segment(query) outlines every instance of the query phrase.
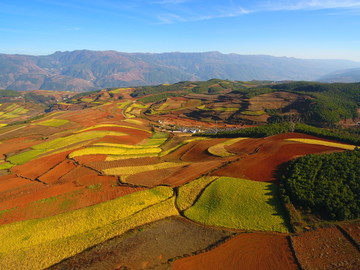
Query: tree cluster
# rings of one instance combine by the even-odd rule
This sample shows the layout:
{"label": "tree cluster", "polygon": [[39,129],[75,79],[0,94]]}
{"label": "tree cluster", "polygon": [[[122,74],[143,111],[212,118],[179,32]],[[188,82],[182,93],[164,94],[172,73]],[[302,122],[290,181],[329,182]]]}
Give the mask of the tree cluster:
{"label": "tree cluster", "polygon": [[325,219],[334,220],[343,220],[360,218],[360,149],[354,149],[356,150],[337,153],[320,155],[316,154],[308,155],[297,159],[291,162],[283,176],[283,186],[286,195],[297,208],[316,214]]}

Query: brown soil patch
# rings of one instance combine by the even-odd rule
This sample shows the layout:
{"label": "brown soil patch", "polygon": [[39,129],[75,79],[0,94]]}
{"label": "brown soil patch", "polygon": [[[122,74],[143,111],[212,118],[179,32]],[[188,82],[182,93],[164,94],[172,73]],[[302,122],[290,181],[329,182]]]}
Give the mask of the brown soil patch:
{"label": "brown soil patch", "polygon": [[149,224],[107,241],[59,263],[49,268],[50,270],[61,269],[94,269],[98,270],[119,269],[170,269],[169,260],[189,254],[192,254],[205,249],[231,235],[231,232],[209,228],[193,223],[179,217],[173,217]]}
{"label": "brown soil patch", "polygon": [[360,259],[359,252],[355,246],[349,242],[341,232],[335,227],[330,228],[325,228],[310,232],[304,233],[299,236],[292,237],[293,246],[298,260],[303,269],[333,270],[346,269],[360,269]]}
{"label": "brown soil patch", "polygon": [[201,269],[208,270],[233,270],[237,269],[246,270],[272,270],[277,269],[281,270],[298,269],[290,249],[288,240],[283,236],[273,234],[259,233],[243,233],[212,250],[195,256],[188,257],[178,260],[173,263],[173,269],[178,270],[203,270]]}
{"label": "brown soil patch", "polygon": [[276,109],[285,107],[294,102],[301,97],[300,95],[292,93],[286,92],[274,92],[272,93],[264,94],[254,97],[249,100],[250,103],[249,110],[262,110],[266,108],[269,109]]}
{"label": "brown soil patch", "polygon": [[352,238],[355,243],[357,243],[358,247],[360,247],[360,223],[355,223],[351,224],[347,224],[341,225],[341,228]]}

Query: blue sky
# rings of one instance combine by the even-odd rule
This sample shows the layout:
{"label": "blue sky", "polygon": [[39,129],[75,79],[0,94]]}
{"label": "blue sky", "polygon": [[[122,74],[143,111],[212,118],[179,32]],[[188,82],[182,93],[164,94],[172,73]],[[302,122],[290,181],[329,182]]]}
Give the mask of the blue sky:
{"label": "blue sky", "polygon": [[360,1],[350,0],[331,0],[327,1],[315,0],[305,1],[291,0],[224,0],[220,1],[204,0],[135,0],[129,1],[97,0],[3,0],[0,3],[0,53],[12,53],[41,55],[50,54],[56,51],[69,51],[79,49],[102,50],[115,50],[125,52],[193,52],[216,51],[224,53],[253,54],[262,54],[303,58],[311,58],[346,59],[360,61]]}

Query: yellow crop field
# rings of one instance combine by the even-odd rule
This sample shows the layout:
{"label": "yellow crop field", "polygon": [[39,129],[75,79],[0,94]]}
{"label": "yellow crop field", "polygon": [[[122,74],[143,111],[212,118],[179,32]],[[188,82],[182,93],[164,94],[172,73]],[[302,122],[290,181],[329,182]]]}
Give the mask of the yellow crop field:
{"label": "yellow crop field", "polygon": [[320,145],[332,147],[349,150],[354,150],[356,146],[354,145],[345,144],[332,142],[325,141],[321,140],[312,139],[294,138],[290,138],[292,139],[285,139],[288,141],[300,142],[303,143]]}
{"label": "yellow crop field", "polygon": [[117,108],[122,109],[124,108],[132,102],[128,101],[127,102],[123,102],[117,103]]}
{"label": "yellow crop field", "polygon": [[212,146],[207,149],[207,151],[211,154],[215,156],[223,157],[227,157],[234,156],[235,154],[228,152],[225,148],[225,146],[231,145],[241,140],[248,139],[246,138],[236,138],[228,140],[226,142],[220,143]]}
{"label": "yellow crop field", "polygon": [[69,121],[70,120],[60,119],[49,119],[41,122],[35,123],[38,125],[48,126],[57,127],[67,124]]}
{"label": "yellow crop field", "polygon": [[109,128],[113,127],[126,128],[130,129],[139,130],[149,133],[153,133],[150,131],[145,129],[129,126],[125,125],[109,124],[101,124],[97,125],[90,127],[77,131],[77,133],[78,133],[91,130],[98,128],[105,128],[109,127]]}
{"label": "yellow crop field", "polygon": [[173,192],[171,188],[163,187],[156,187],[156,188],[135,193],[128,195],[103,203],[85,208],[46,218],[33,220],[29,220],[1,226],[0,229],[0,237],[2,244],[0,248],[0,269],[42,269],[50,266],[66,258],[74,255],[90,247],[105,241],[138,226],[170,216],[178,215],[174,202]]}
{"label": "yellow crop field", "polygon": [[3,127],[7,126],[7,124],[0,124],[0,128]]}
{"label": "yellow crop field", "polygon": [[144,172],[149,171],[163,169],[176,167],[180,167],[189,164],[184,162],[180,163],[170,162],[163,162],[161,163],[148,165],[136,166],[120,167],[105,169],[103,171],[104,174],[111,175],[125,176]]}
{"label": "yellow crop field", "polygon": [[143,125],[143,122],[141,120],[133,119],[125,119],[124,121],[132,124],[139,125]]}
{"label": "yellow crop field", "polygon": [[86,148],[78,150],[77,150],[69,154],[69,157],[72,158],[79,156],[90,155],[104,154],[107,155],[130,155],[153,154],[157,154],[161,152],[161,149],[156,147],[148,148],[134,148],[122,147],[102,146],[91,146]]}
{"label": "yellow crop field", "polygon": [[105,146],[121,148],[134,149],[154,148],[156,148],[156,145],[131,145],[125,144],[107,143],[95,143],[97,144],[93,144],[93,146]]}
{"label": "yellow crop field", "polygon": [[111,161],[127,159],[137,158],[150,157],[158,157],[158,154],[135,154],[131,155],[108,155],[105,160],[106,161]]}

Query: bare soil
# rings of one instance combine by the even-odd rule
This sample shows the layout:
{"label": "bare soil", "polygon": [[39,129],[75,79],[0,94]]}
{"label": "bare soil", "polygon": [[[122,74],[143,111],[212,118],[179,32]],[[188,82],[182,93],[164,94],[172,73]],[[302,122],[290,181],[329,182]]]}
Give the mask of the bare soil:
{"label": "bare soil", "polygon": [[178,260],[173,263],[173,270],[237,270],[239,269],[244,270],[283,270],[298,269],[291,251],[288,240],[285,236],[267,233],[241,233],[241,234],[212,250],[198,255],[188,257]]}
{"label": "bare soil", "polygon": [[335,227],[325,228],[314,231],[304,233],[298,236],[292,237],[292,243],[297,258],[302,268],[306,270],[319,270],[360,269],[360,258],[358,249],[349,241],[339,229]]}

